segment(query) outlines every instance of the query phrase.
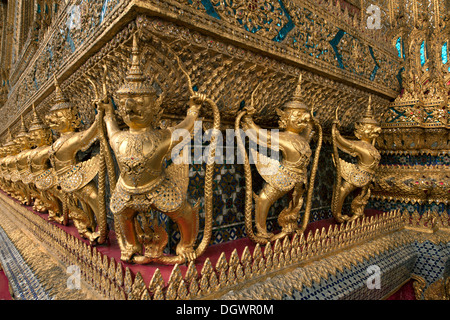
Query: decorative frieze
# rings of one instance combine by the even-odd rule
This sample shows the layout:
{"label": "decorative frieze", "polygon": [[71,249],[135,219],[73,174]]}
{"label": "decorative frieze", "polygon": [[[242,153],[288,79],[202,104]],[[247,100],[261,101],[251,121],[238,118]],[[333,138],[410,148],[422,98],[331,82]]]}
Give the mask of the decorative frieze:
{"label": "decorative frieze", "polygon": [[378,199],[391,200],[405,202],[431,203],[432,202],[448,204],[450,197],[450,168],[446,165],[380,165],[376,171],[376,181],[375,181],[372,195]]}
{"label": "decorative frieze", "polygon": [[[278,100],[283,103],[275,93],[285,93],[286,97],[293,91],[293,84],[289,79],[298,77],[299,69],[305,67],[313,72],[303,79],[312,78],[309,101],[321,107],[316,109],[325,123],[329,120],[329,106],[345,100],[348,108],[349,125],[353,115],[367,99],[366,93],[355,88],[371,88],[381,94],[373,100],[375,110],[383,111],[388,106],[385,97],[395,97],[398,85],[395,74],[400,68],[400,62],[389,46],[373,40],[376,33],[363,33],[363,23],[356,15],[333,5],[295,1],[276,1],[267,5],[266,10],[243,3],[210,2],[212,7],[208,10],[202,2],[183,3],[175,1],[149,1],[145,3],[129,1],[115,2],[110,0],[106,8],[99,2],[74,1],[66,7],[77,6],[79,15],[79,28],[69,22],[75,19],[71,10],[62,10],[27,66],[18,73],[20,77],[10,83],[11,88],[8,100],[3,107],[5,116],[0,124],[4,132],[8,126],[15,132],[14,124],[21,114],[25,116],[33,103],[42,110],[39,103],[51,93],[53,74],[65,80],[87,59],[94,53],[93,47],[102,47],[104,52],[119,44],[117,37],[109,44],[104,42],[113,34],[104,37],[105,32],[124,19],[129,20],[127,14],[133,6],[143,6],[143,10],[151,16],[155,11],[172,19],[175,14],[181,26],[171,25],[163,19],[158,22],[164,30],[160,30],[180,45],[186,41],[182,60],[198,68],[198,61],[204,66],[222,60],[222,72],[239,72],[257,78],[244,81],[249,85],[238,87],[215,80],[216,92],[233,111],[246,98],[253,87],[252,81],[261,81],[261,76],[268,81],[266,88],[273,93],[274,100],[262,102],[260,118],[267,122],[273,122],[273,107],[266,111],[264,105]],[[213,61],[201,61],[210,49],[221,52]],[[121,55],[127,55],[128,48],[122,45],[122,50],[108,55],[114,59]],[[262,24],[251,28],[245,23],[245,19]],[[333,74],[339,81],[333,81],[318,74]],[[274,39],[273,35],[288,30],[285,37]],[[147,25],[139,28],[157,27],[150,17]],[[225,96],[230,94],[240,100],[225,101]],[[102,58],[97,54],[95,58],[107,63],[108,58]],[[324,38],[319,34],[329,34],[330,39]],[[198,50],[208,42],[202,53]],[[263,20],[264,14],[272,18]],[[183,27],[186,23],[196,26]],[[288,87],[279,88],[280,83]],[[219,12],[217,16],[210,11]],[[211,24],[217,27],[211,30]],[[198,86],[202,83],[194,80]],[[232,58],[227,62],[230,53]]]}
{"label": "decorative frieze", "polygon": [[[396,211],[358,219],[346,224],[332,225],[326,228],[311,230],[304,235],[296,235],[279,239],[263,248],[259,245],[244,248],[240,255],[235,249],[228,258],[223,253],[214,264],[208,257],[200,267],[193,262],[184,268],[184,278],[179,265],[175,265],[168,280],[164,280],[159,269],[155,270],[149,282],[145,283],[140,273],[132,274],[130,269],[114,259],[68,233],[56,225],[49,223],[31,211],[19,205],[2,194],[1,200],[15,220],[36,237],[46,247],[52,250],[66,266],[71,265],[80,265],[83,281],[91,286],[100,295],[109,299],[203,299],[231,297],[229,292],[235,292],[278,274],[284,274],[289,270],[308,265],[314,261],[322,262],[321,267],[304,274],[301,282],[293,283],[297,290],[311,286],[322,279],[327,279],[329,275],[358,264],[368,257],[373,257],[393,248],[416,241],[429,241],[448,242],[448,217],[431,213],[426,217],[420,218]],[[255,291],[251,298],[257,297],[259,293]],[[267,298],[267,290],[263,294]]]}

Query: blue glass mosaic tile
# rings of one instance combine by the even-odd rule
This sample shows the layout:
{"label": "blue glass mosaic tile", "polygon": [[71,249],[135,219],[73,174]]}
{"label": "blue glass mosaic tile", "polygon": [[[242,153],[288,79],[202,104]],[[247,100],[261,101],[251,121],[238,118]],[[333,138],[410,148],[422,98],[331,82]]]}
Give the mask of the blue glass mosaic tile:
{"label": "blue glass mosaic tile", "polygon": [[[386,296],[410,278],[416,264],[417,259],[416,252],[413,245],[406,245],[391,250],[352,266],[336,273],[336,275],[330,275],[327,280],[323,279],[318,283],[314,283],[311,287],[303,288],[302,291],[294,290],[291,296],[284,295],[283,299],[288,300],[371,300],[380,299]],[[370,274],[367,269],[372,266],[378,266],[380,270],[380,289],[375,288],[371,289],[367,284]]]}
{"label": "blue glass mosaic tile", "polygon": [[0,226],[0,262],[7,277],[13,291],[15,299],[20,300],[52,300],[45,291],[35,276],[11,241],[6,234],[4,230]]}

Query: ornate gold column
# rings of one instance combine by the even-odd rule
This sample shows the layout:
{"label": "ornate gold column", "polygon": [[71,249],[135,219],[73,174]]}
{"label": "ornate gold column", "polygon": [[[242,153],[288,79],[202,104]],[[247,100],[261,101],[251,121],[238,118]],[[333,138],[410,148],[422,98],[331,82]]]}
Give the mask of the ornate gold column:
{"label": "ornate gold column", "polygon": [[377,170],[377,178],[374,197],[384,200],[419,205],[416,209],[421,213],[427,210],[448,211],[450,184],[449,149],[450,119],[448,93],[450,76],[449,72],[448,53],[449,35],[448,14],[443,14],[442,5],[437,1],[433,1],[433,11],[421,10],[415,4],[413,12],[415,23],[414,27],[407,27],[404,23],[392,32],[401,38],[405,55],[404,69],[402,73],[402,92],[391,104],[390,108],[384,113],[382,121],[383,132],[378,141],[379,148],[384,156],[384,160]]}

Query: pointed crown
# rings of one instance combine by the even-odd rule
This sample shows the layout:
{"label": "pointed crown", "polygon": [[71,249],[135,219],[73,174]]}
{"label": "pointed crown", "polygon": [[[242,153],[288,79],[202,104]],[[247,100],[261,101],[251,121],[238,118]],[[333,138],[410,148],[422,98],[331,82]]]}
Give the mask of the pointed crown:
{"label": "pointed crown", "polygon": [[297,86],[294,92],[294,94],[291,100],[285,104],[284,108],[287,109],[301,109],[306,111],[310,111],[307,105],[303,102],[302,95],[302,91],[301,87],[302,81],[302,74],[300,74],[298,81]]}
{"label": "pointed crown", "polygon": [[47,129],[48,127],[39,117],[37,114],[34,103],[32,106],[33,114],[33,118],[29,128],[29,131],[33,131],[41,129]]}
{"label": "pointed crown", "polygon": [[12,146],[16,144],[12,135],[10,128],[8,128],[8,140],[4,145],[4,147],[7,147]]}
{"label": "pointed crown", "polygon": [[28,137],[28,131],[27,131],[23,117],[23,115],[21,115],[21,124],[18,134],[17,133],[16,138],[24,137]]}
{"label": "pointed crown", "polygon": [[356,122],[363,124],[374,124],[379,125],[378,121],[374,118],[373,112],[371,104],[371,99],[372,101],[371,95],[369,95],[369,100],[367,108],[365,114]]}
{"label": "pointed crown", "polygon": [[154,88],[145,81],[146,77],[143,72],[141,68],[140,59],[140,55],[136,36],[134,33],[133,37],[133,41],[132,54],[131,64],[128,70],[124,83],[117,91],[117,95],[133,95],[131,94],[140,95],[152,95],[156,94]]}
{"label": "pointed crown", "polygon": [[56,111],[62,109],[71,109],[72,107],[71,103],[70,102],[65,96],[61,89],[57,80],[56,76],[54,74],[54,79],[55,89],[53,102],[54,104],[49,111],[50,112]]}

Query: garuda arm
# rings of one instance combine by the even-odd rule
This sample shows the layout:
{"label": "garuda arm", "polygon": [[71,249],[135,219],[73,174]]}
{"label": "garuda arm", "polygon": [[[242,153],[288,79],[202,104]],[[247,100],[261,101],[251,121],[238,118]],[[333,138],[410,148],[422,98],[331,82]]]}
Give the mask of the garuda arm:
{"label": "garuda arm", "polygon": [[[189,101],[189,108],[186,116],[181,122],[174,126],[169,128],[172,133],[178,130],[191,133],[193,130],[195,125],[195,121],[197,120],[202,103],[206,100],[206,96],[200,94],[194,93],[191,97]],[[171,146],[168,150],[172,150],[173,146],[180,142],[184,135],[172,135],[172,139]]]}
{"label": "garuda arm", "polygon": [[84,150],[88,148],[95,140],[98,136],[98,129],[99,117],[97,114],[95,120],[89,128],[83,131],[78,132],[67,141],[67,145],[70,149],[73,157],[79,150]]}
{"label": "garuda arm", "polygon": [[334,137],[334,141],[339,149],[348,154],[349,154],[354,157],[358,156],[360,152],[359,147],[351,140],[347,139],[342,136],[337,128],[337,122],[335,121],[332,126],[332,136]]}
{"label": "garuda arm", "polygon": [[[259,147],[267,148],[271,149],[278,150],[280,141],[279,138],[279,132],[265,129],[262,128],[253,122],[251,115],[247,114],[243,118],[242,127],[246,135],[251,141],[256,142]],[[277,132],[274,135],[273,132]]]}

